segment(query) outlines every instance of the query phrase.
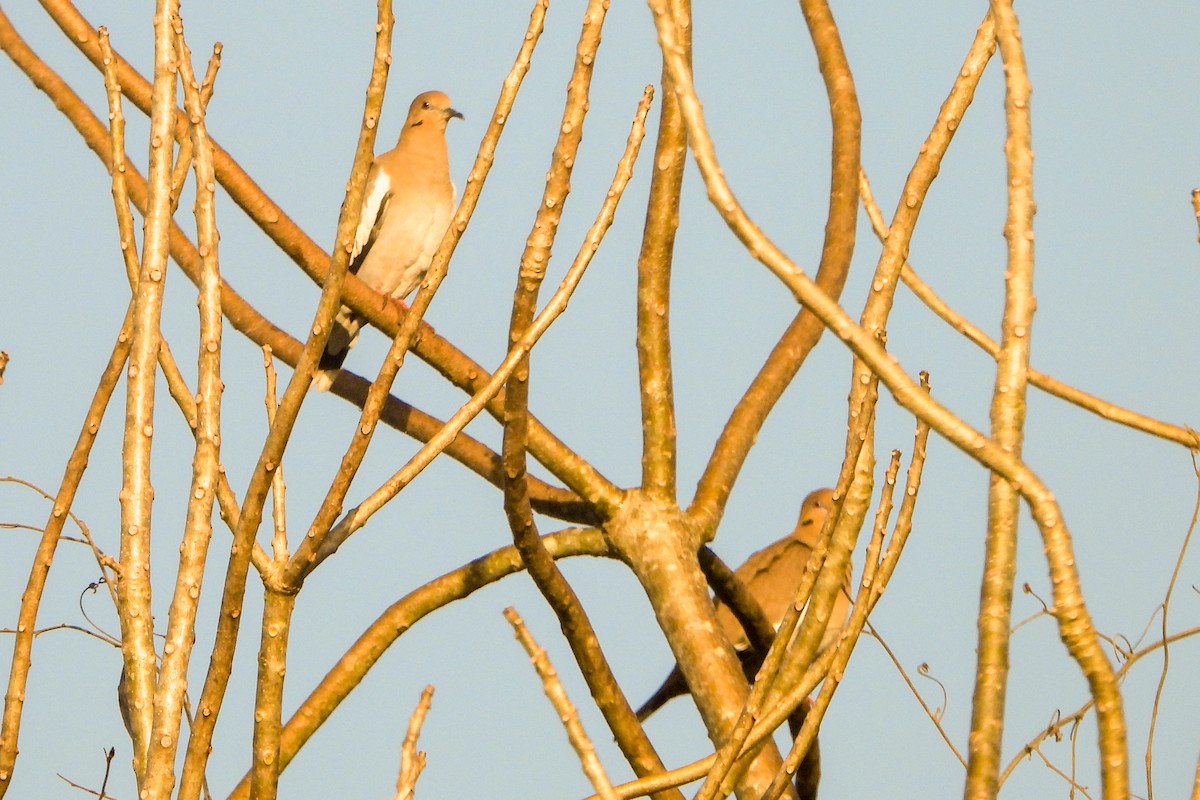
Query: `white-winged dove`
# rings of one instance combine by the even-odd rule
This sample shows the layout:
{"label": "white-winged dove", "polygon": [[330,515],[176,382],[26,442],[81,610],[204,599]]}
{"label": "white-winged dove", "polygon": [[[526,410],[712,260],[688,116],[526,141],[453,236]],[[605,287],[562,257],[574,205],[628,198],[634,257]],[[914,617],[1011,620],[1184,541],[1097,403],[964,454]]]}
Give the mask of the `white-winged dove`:
{"label": "white-winged dove", "polygon": [[[795,529],[787,536],[752,554],[734,573],[757,601],[771,623],[777,630],[786,611],[792,603],[833,499],[833,490],[821,489],[811,493],[804,499]],[[748,680],[752,680],[762,657],[755,658],[743,628],[729,608],[717,601],[717,620],[726,636],[735,647],[746,671]],[[636,713],[642,722],[668,701],[690,691],[677,664],[663,683]],[[843,588],[838,595],[824,636],[817,652],[835,643],[848,618],[851,604],[849,594],[850,567],[848,563]]]}
{"label": "white-winged dove", "polygon": [[[395,148],[376,157],[368,175],[361,217],[356,231],[349,271],[381,294],[398,299],[407,296],[419,285],[449,225],[455,202],[455,189],[450,178],[445,130],[449,120],[463,115],[451,107],[449,97],[440,91],[423,92],[413,100]],[[312,383],[321,391],[329,389],[364,321],[343,305],[335,319]]]}

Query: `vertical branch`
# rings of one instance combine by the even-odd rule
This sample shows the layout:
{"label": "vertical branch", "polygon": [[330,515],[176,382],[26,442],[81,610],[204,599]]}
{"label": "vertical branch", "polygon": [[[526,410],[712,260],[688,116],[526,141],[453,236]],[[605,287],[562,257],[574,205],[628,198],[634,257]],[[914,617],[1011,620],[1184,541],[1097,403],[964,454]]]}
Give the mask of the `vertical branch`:
{"label": "vertical branch", "polygon": [[154,21],[154,77],[151,105],[149,171],[149,198],[141,266],[136,292],[127,387],[127,402],[122,459],[120,560],[123,572],[118,585],[119,613],[131,716],[135,774],[141,787],[145,778],[147,751],[151,732],[156,677],[150,573],[150,543],[153,496],[150,473],[153,436],[156,365],[160,343],[159,326],[166,273],[171,206],[171,175],[173,160],[176,69],[173,26],[179,9],[176,0],[157,0]]}
{"label": "vertical branch", "polygon": [[280,740],[282,729],[282,702],[287,659],[287,650],[291,619],[295,602],[295,594],[267,586],[265,594],[258,663],[257,684],[254,707],[254,723],[252,739],[253,765],[251,775],[251,796],[258,800],[273,800],[277,797],[279,776],[282,769],[280,758]]}
{"label": "vertical branch", "polygon": [[[999,445],[1019,458],[1022,449],[1028,375],[1030,330],[1035,304],[1033,294],[1033,158],[1029,109],[1030,88],[1012,6],[994,2],[990,13],[995,16],[1006,79],[1006,116],[1008,131],[1005,147],[1008,181],[1008,215],[1004,231],[1008,246],[1004,316],[991,411],[991,437]],[[968,739],[968,765],[964,797],[979,800],[996,796],[998,786],[1009,662],[1009,645],[1013,589],[1016,568],[1019,495],[1012,484],[993,474],[990,479],[985,560],[977,624],[979,637],[970,735]]]}
{"label": "vertical branch", "polygon": [[[204,103],[180,25],[175,41],[191,135],[196,192],[194,211],[201,264],[201,279],[199,289],[199,344],[193,472],[174,594],[170,605],[167,631],[154,706],[153,728],[143,788],[151,796],[169,797],[175,785],[174,771],[189,664],[195,638],[195,625],[212,527],[212,515],[219,474],[220,405],[223,388],[220,373],[222,325],[218,260],[218,234],[215,218],[214,197],[215,179],[210,145],[207,138]],[[219,58],[214,54],[209,71],[210,79],[214,79]]]}
{"label": "vertical branch", "polygon": [[[530,575],[558,617],[564,633],[599,706],[615,731],[638,774],[664,770],[638,723],[603,654],[594,631],[574,591],[558,569],[537,530],[530,503],[526,461],[529,432],[528,393],[530,359],[528,351],[519,360],[505,387],[503,444],[504,506],[516,547]],[[551,254],[582,135],[594,65],[608,5],[607,0],[590,0],[584,13],[573,72],[568,84],[566,102],[543,196],[521,262],[510,321],[509,340],[512,344],[526,336],[533,322],[539,292]],[[629,175],[642,138],[652,90],[645,91],[609,199],[617,200]],[[593,230],[606,218],[603,210]],[[582,259],[589,247],[579,253]],[[608,223],[613,209],[608,209]]]}
{"label": "vertical branch", "polygon": [[257,544],[255,537],[274,473],[280,463],[310,383],[319,354],[324,348],[332,319],[340,305],[354,231],[361,208],[366,177],[373,154],[376,129],[382,105],[388,69],[393,18],[389,0],[379,0],[373,64],[366,95],[360,133],[337,229],[336,243],[309,336],[267,436],[244,497],[228,561],[214,645],[198,709],[198,715],[190,737],[178,795],[181,800],[195,800],[199,795],[216,722],[232,668],[251,554]]}
{"label": "vertical branch", "polygon": [[[532,578],[559,618],[561,626],[597,706],[616,735],[617,742],[638,775],[651,774],[665,769],[642,730],[604,655],[594,631],[576,595],[557,567],[538,533],[532,517],[524,460],[518,441],[516,455],[505,450],[505,506],[514,535],[514,542]],[[653,94],[652,87],[647,87],[640,102],[625,149],[601,210],[584,241],[564,283],[575,281],[599,246],[600,238],[611,224],[616,207],[629,181],[645,130],[645,121]],[[519,342],[527,338],[543,315],[545,311],[521,334]],[[566,286],[560,288],[546,310],[551,310]],[[523,358],[527,378],[528,362]]]}
{"label": "vertical branch", "polygon": [[[687,153],[687,137],[667,65],[664,60],[661,78],[662,90],[659,126],[650,190],[638,267],[637,306],[637,347],[643,435],[642,489],[667,501],[674,501],[676,492],[676,433],[669,329],[670,285],[674,241],[679,222],[680,193]],[[671,10],[685,60],[691,64],[690,0],[673,0]]]}

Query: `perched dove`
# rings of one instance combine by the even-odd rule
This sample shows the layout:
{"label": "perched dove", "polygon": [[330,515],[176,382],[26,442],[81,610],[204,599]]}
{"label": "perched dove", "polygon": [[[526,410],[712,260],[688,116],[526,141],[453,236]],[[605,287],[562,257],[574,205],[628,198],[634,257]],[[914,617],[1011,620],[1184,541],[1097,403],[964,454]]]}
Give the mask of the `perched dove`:
{"label": "perched dove", "polygon": [[[833,492],[829,489],[821,489],[811,493],[804,499],[796,526],[791,534],[752,554],[735,572],[776,629],[792,603],[828,511],[832,504]],[[762,656],[756,658],[745,633],[733,613],[718,601],[716,613],[718,622],[738,653],[749,680],[753,680]],[[663,683],[636,713],[642,722],[668,701],[690,691],[677,664]],[[846,622],[850,609],[848,564],[843,589],[836,598],[829,624],[819,648],[818,653],[835,642]]]}
{"label": "perched dove", "polygon": [[[445,130],[450,119],[463,116],[451,107],[448,95],[434,91],[420,94],[413,100],[395,148],[375,158],[368,175],[361,217],[357,228],[349,271],[381,294],[399,299],[411,293],[422,280],[451,220],[455,201],[455,189],[450,179]],[[335,319],[313,383],[320,391],[329,389],[364,321],[343,305]]]}

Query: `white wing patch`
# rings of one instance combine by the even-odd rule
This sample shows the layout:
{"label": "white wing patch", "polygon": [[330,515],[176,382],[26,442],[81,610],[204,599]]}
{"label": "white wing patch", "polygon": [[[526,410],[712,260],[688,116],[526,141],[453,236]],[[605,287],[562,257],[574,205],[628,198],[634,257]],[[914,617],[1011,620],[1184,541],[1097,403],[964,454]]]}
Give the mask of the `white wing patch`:
{"label": "white wing patch", "polygon": [[355,260],[371,240],[373,231],[384,207],[384,202],[391,190],[390,181],[386,173],[379,169],[378,165],[372,165],[367,182],[367,194],[363,201],[362,212],[356,231],[351,260]]}

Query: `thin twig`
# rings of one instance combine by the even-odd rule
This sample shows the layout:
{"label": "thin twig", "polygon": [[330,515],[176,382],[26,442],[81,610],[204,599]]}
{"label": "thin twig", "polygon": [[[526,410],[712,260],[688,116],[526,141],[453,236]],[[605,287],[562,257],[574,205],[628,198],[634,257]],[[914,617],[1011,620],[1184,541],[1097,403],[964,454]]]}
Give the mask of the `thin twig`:
{"label": "thin twig", "polygon": [[107,794],[107,786],[111,771],[111,767],[112,761],[115,756],[115,748],[110,748],[103,751],[105,759],[105,769],[100,790],[97,791],[73,782],[60,773],[54,773],[63,781],[73,788],[94,796],[101,800],[116,800],[112,795]]}
{"label": "thin twig", "polygon": [[[277,569],[283,568],[289,558],[286,513],[286,488],[282,464],[276,471],[272,479],[272,511],[273,533],[271,544],[274,561]],[[263,361],[265,376],[265,391],[264,400],[268,425],[273,425],[278,407],[278,399],[276,387],[276,373],[271,349],[269,345],[263,347]]]}
{"label": "thin twig", "polygon": [[318,358],[325,346],[333,318],[340,306],[358,214],[362,201],[388,74],[393,17],[389,0],[380,0],[372,68],[367,88],[359,136],[338,223],[335,246],[307,340],[279,406],[274,424],[270,427],[244,496],[227,566],[213,650],[199,704],[200,711],[189,742],[179,790],[179,800],[196,800],[209,755],[211,736],[227,689],[237,642],[251,552],[274,471],[281,462],[313,376]]}
{"label": "thin twig", "polygon": [[422,693],[417,706],[410,718],[405,737],[402,744],[400,769],[397,780],[395,800],[411,800],[414,794],[417,781],[426,764],[427,758],[425,751],[417,751],[417,741],[426,716],[430,709],[434,689],[433,685],[427,685]]}
{"label": "thin twig", "polygon": [[[85,544],[89,546],[102,574],[102,582],[106,585],[115,608],[116,604],[115,577],[120,571],[120,564],[96,545],[88,525],[72,510],[68,507],[66,513],[80,531],[81,538],[59,535],[58,540]],[[53,504],[56,499],[36,484],[14,476],[1,476],[0,483],[13,483],[29,489]],[[47,529],[15,523],[0,523],[0,528],[23,529],[44,534]]]}
{"label": "thin twig", "polygon": [[[1145,752],[1145,764],[1147,787],[1147,800],[1153,800],[1152,753],[1159,711],[1169,666],[1169,647],[1166,643],[1168,632],[1168,614],[1172,598],[1189,544],[1200,517],[1200,491],[1198,491],[1192,517],[1178,555],[1161,606],[1161,632],[1163,643],[1163,659],[1153,702]],[[1200,475],[1195,450],[1192,454],[1193,471],[1200,482]]]}
{"label": "thin twig", "polygon": [[[284,581],[295,586],[306,577],[323,557],[318,554],[334,551],[351,531],[339,530],[339,540],[327,544],[327,538],[376,431],[394,380],[416,338],[424,314],[448,270],[449,260],[473,214],[494,160],[495,151],[530,63],[534,49],[543,31],[547,1],[539,0],[532,13],[522,45],[500,93],[488,127],[483,136],[461,200],[412,305],[382,362],[378,375],[369,388],[358,423],[324,499],[293,561],[285,570]],[[440,437],[438,446],[422,448],[427,463],[449,445],[454,437]]]}
{"label": "thin twig", "polygon": [[[955,745],[942,724],[941,715],[931,709],[888,644],[873,626],[868,622],[867,629],[868,633],[878,642],[894,665],[897,671],[932,723],[947,746],[961,764],[965,771],[966,765],[966,760]],[[945,691],[943,686],[942,690],[944,696]]]}
{"label": "thin twig", "polygon": [[577,710],[570,700],[546,652],[534,639],[515,610],[510,607],[504,610],[504,615],[514,629],[516,637],[523,646],[542,681],[545,692],[563,724],[571,744],[578,754],[584,772],[603,800],[617,800],[617,796],[592,743],[582,725]]}
{"label": "thin twig", "polygon": [[[1018,752],[1008,763],[1000,776],[1000,787],[1032,749],[1048,738],[1053,737],[1060,740],[1062,726],[1067,723],[1074,724],[1083,719],[1094,706],[1096,702],[1094,697],[1089,699],[1073,712],[1065,716],[1056,712],[1054,720],[1045,728],[1023,745]],[[1200,627],[1193,627],[1176,633],[1128,654],[1128,658],[1116,673],[1116,680],[1122,680],[1131,668],[1142,659],[1162,648],[1183,640],[1200,635]]]}

